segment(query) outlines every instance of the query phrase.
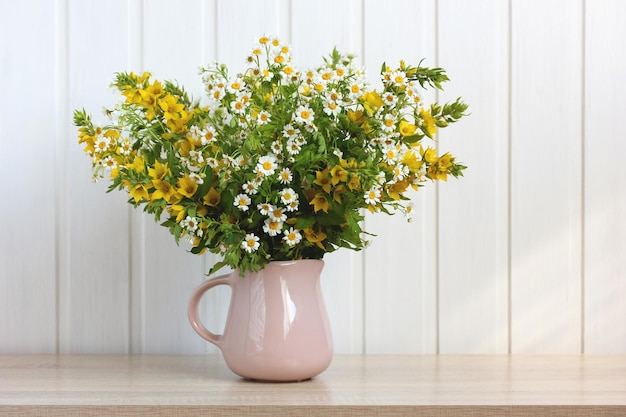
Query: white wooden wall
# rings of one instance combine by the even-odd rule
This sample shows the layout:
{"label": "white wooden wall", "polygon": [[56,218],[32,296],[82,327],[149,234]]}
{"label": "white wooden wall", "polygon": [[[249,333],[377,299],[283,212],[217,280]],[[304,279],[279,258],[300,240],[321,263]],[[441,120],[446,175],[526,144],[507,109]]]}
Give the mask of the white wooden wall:
{"label": "white wooden wall", "polygon": [[[322,283],[338,353],[626,353],[626,178],[624,174],[626,95],[626,2],[619,0],[315,0],[142,0],[0,0],[0,348],[0,352],[106,352],[185,353],[217,351],[193,333],[186,319],[186,302],[192,290],[201,282],[213,259],[193,256],[175,245],[168,232],[128,205],[124,193],[105,194],[106,182],[91,184],[89,160],[83,155],[71,122],[72,110],[84,107],[94,115],[113,100],[108,85],[117,70],[151,71],[158,79],[176,79],[197,95],[202,92],[197,67],[218,60],[237,70],[257,37],[266,32],[292,43],[295,61],[302,67],[315,66],[334,47],[357,54],[374,79],[383,60],[395,65],[400,58],[446,68],[452,80],[444,92],[428,96],[443,101],[461,95],[471,106],[472,115],[440,134],[440,148],[454,152],[468,167],[465,178],[422,189],[413,197],[417,208],[415,222],[407,224],[402,217],[367,216],[366,227],[379,235],[364,253],[341,252],[328,255]],[[225,319],[229,291],[222,288],[207,296],[204,306],[208,326],[218,332]]]}

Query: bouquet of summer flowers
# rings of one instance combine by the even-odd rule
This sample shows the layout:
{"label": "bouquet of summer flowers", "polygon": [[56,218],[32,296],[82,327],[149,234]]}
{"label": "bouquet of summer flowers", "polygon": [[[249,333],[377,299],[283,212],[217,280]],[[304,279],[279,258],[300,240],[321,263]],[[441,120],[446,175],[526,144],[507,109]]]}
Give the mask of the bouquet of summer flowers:
{"label": "bouquet of summer flowers", "polygon": [[181,86],[152,79],[151,74],[117,73],[113,85],[123,96],[119,103],[105,112],[111,122],[99,127],[83,109],[74,112],[74,122],[79,128],[79,140],[93,164],[94,179],[110,176],[110,189],[126,189],[131,205],[141,206],[172,233],[177,242],[182,238],[189,240],[192,254],[208,251],[221,255],[221,260],[211,269],[210,274],[225,265],[245,271],[258,271],[272,260],[316,259],[343,246],[357,251],[368,244],[361,226],[365,210],[390,214],[400,211],[410,219],[412,207],[405,193],[429,182],[462,175],[462,167],[449,152],[441,154],[423,140],[432,139],[438,130],[463,117],[468,106],[459,99],[444,105],[423,103],[420,95],[425,88],[439,88],[448,79],[443,69],[407,65],[401,61],[398,68],[381,67],[382,90],[371,89],[363,69],[353,67],[353,57],[334,50],[317,69],[301,70],[291,61],[290,48],[277,39],[262,36],[247,58],[248,68],[232,77],[224,64],[200,69],[207,96],[203,101],[193,100]]}

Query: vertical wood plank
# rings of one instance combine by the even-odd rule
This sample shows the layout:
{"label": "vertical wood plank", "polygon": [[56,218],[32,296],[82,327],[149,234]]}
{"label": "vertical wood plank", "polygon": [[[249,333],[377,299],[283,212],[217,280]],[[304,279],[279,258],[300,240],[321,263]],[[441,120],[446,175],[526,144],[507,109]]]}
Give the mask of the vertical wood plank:
{"label": "vertical wood plank", "polygon": [[[385,214],[368,215],[365,222],[366,230],[376,235],[364,256],[365,314],[365,353],[435,353],[437,349],[437,319],[436,216],[436,188],[432,183],[410,197],[415,205],[413,221],[409,224],[401,213],[389,218]],[[415,65],[424,57],[424,66],[436,66],[436,1],[417,2],[398,0],[383,2],[367,0],[364,7],[364,43],[365,64],[370,80],[382,87],[378,77],[383,61],[395,68],[401,58]],[[430,102],[435,99],[435,95],[430,92],[422,95],[424,100]]]}
{"label": "vertical wood plank", "polygon": [[626,3],[616,0],[587,2],[585,24],[585,169],[585,246],[584,275],[585,279],[584,342],[585,353],[626,353],[626,327],[623,323],[626,316],[626,258],[624,250],[626,246],[626,179],[619,156],[626,154],[623,130],[619,124],[626,111],[624,100],[626,89],[623,78],[626,73]]}
{"label": "vertical wood plank", "polygon": [[[72,139],[68,151],[66,216],[70,220],[67,246],[70,251],[68,274],[60,277],[59,297],[60,307],[60,351],[70,353],[127,352],[129,344],[129,221],[126,197],[123,193],[104,194],[109,180],[103,180],[95,185],[91,183],[91,164],[76,141],[76,129],[71,127]],[[121,0],[105,2],[69,0],[69,109],[86,108],[96,122],[106,123],[105,116],[101,113],[102,107],[113,105],[113,96],[109,87],[115,72],[125,68],[127,60],[128,25],[125,2]]]}
{"label": "vertical wood plank", "polygon": [[5,197],[0,209],[0,352],[56,352],[56,269],[55,254],[56,232],[55,227],[57,216],[55,193],[57,182],[54,172],[58,166],[55,159],[59,128],[56,109],[58,105],[56,90],[57,79],[56,56],[64,45],[58,43],[56,22],[57,12],[55,2],[41,2],[36,9],[29,2],[20,2],[4,8],[0,18],[0,83],[5,99],[0,104],[0,182]]}
{"label": "vertical wood plank", "polygon": [[[322,57],[327,56],[335,46],[341,53],[354,53],[357,57],[356,64],[362,63],[362,2],[352,0],[341,2],[325,0],[315,2],[315,8],[305,1],[295,1],[292,4],[291,16],[293,60],[301,71],[323,65]],[[363,353],[363,317],[362,254],[344,249],[324,256],[325,266],[322,276],[322,290],[330,321],[334,342],[335,353]]]}
{"label": "vertical wood plank", "polygon": [[[440,102],[452,101],[460,95],[470,106],[470,116],[440,131],[439,135],[439,154],[449,151],[468,167],[463,178],[439,184],[439,333],[441,353],[506,353],[508,349],[508,138],[508,76],[509,72],[508,3],[497,0],[484,0],[466,3],[449,0],[440,0],[438,4],[439,32],[439,65],[446,69],[451,81],[443,86],[448,90],[440,93]],[[477,21],[492,22],[487,25],[476,25]]]}
{"label": "vertical wood plank", "polygon": [[529,1],[513,0],[512,5],[511,193],[511,333],[513,353],[575,353],[580,351],[581,330],[581,191],[582,25],[582,1]]}

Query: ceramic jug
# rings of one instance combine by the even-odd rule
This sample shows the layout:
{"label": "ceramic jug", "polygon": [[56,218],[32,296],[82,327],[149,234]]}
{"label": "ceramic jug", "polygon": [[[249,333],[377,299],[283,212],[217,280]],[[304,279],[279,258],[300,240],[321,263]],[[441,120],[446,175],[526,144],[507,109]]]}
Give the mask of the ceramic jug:
{"label": "ceramic jug", "polygon": [[[271,261],[260,272],[247,272],[242,276],[238,270],[207,280],[194,291],[188,305],[188,317],[193,328],[203,338],[219,347],[228,367],[236,374],[249,379],[271,381],[298,381],[308,379],[319,374],[329,366],[333,355],[332,339],[328,318],[320,287],[320,276],[325,263],[321,260],[297,260],[293,261]],[[198,305],[205,292],[218,285],[226,285],[232,287],[230,305],[223,334],[214,334],[204,326],[199,316]]]}

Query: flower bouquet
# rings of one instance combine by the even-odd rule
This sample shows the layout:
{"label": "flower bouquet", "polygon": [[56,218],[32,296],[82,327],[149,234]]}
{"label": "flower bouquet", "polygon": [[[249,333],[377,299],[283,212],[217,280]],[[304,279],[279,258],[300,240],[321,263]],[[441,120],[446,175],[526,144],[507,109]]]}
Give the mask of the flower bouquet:
{"label": "flower bouquet", "polygon": [[369,85],[363,69],[353,66],[353,57],[334,50],[317,69],[301,70],[291,61],[290,48],[275,38],[262,36],[246,58],[248,69],[231,77],[225,64],[200,69],[207,96],[202,100],[193,100],[179,84],[154,80],[150,74],[117,73],[113,85],[121,94],[122,100],[106,113],[110,122],[99,127],[84,110],[75,110],[74,122],[79,128],[79,140],[93,164],[94,178],[110,177],[110,189],[126,189],[132,205],[141,206],[172,233],[177,242],[182,238],[192,243],[191,253],[199,254],[207,250],[222,256],[209,274],[226,265],[241,271],[257,271],[273,260],[318,259],[342,246],[356,251],[365,247],[367,234],[361,226],[365,210],[390,214],[399,211],[411,218],[412,206],[405,193],[434,181],[460,176],[465,168],[449,153],[440,154],[430,141],[438,130],[464,116],[468,106],[459,99],[445,105],[422,103],[421,94],[427,88],[439,88],[448,79],[443,69],[408,65],[401,61],[397,69],[382,65],[380,92]]}

